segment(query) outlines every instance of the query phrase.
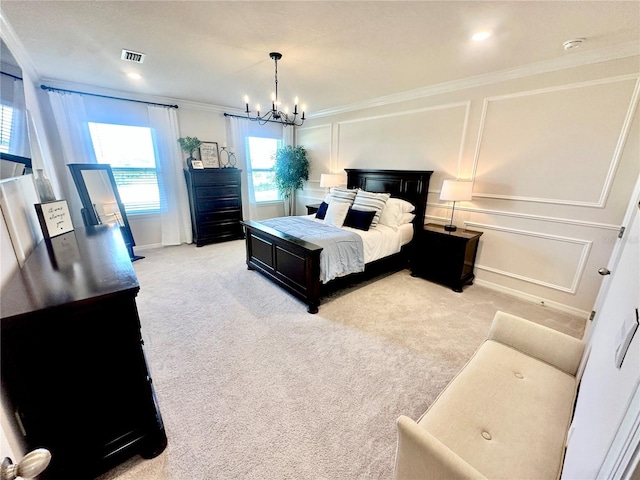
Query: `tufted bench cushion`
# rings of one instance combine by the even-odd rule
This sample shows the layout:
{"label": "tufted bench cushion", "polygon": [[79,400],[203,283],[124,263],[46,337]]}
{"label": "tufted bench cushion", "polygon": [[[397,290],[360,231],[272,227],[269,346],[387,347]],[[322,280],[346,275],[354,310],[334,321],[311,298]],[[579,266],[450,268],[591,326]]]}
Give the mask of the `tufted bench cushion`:
{"label": "tufted bench cushion", "polygon": [[448,478],[497,478],[556,479],[560,476],[567,432],[571,421],[577,386],[576,373],[583,350],[583,343],[576,339],[518,317],[497,312],[488,338],[417,423],[403,415],[398,420],[398,448],[396,458],[396,479]]}

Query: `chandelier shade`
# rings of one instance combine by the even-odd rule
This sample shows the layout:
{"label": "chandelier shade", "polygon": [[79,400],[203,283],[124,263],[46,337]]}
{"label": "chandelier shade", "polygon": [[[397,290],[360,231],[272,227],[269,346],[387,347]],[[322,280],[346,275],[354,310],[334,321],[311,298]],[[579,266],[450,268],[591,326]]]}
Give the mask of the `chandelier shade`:
{"label": "chandelier shade", "polygon": [[278,76],[277,63],[282,58],[282,54],[277,52],[272,52],[268,55],[274,60],[275,70],[275,91],[272,95],[271,100],[272,108],[265,113],[261,115],[260,110],[260,104],[256,105],[256,112],[254,116],[249,106],[249,98],[245,95],[244,99],[245,103],[245,111],[246,115],[249,120],[256,121],[261,125],[271,122],[281,123],[285,126],[301,126],[305,120],[305,112],[303,106],[301,115],[299,118],[298,105],[298,97],[295,97],[294,104],[294,110],[290,114],[286,108],[284,112],[280,110],[280,106],[281,102],[278,93]]}

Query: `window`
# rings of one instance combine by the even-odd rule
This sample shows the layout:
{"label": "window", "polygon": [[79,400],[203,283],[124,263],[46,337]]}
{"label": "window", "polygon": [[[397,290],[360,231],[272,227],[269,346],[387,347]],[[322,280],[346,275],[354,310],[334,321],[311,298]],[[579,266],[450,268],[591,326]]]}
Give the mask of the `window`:
{"label": "window", "polygon": [[248,137],[247,140],[249,161],[250,161],[254,191],[254,199],[256,203],[262,202],[277,201],[281,198],[276,186],[274,169],[275,165],[275,153],[281,141],[279,139],[258,137]]}
{"label": "window", "polygon": [[9,106],[5,105],[0,105],[0,152],[5,153],[9,153],[10,143],[11,139],[13,116],[13,108]]}
{"label": "window", "polygon": [[89,122],[90,133],[97,162],[103,164],[110,164],[118,189],[119,194],[128,214],[160,212],[160,194],[157,177],[155,156],[151,128],[143,127]]}

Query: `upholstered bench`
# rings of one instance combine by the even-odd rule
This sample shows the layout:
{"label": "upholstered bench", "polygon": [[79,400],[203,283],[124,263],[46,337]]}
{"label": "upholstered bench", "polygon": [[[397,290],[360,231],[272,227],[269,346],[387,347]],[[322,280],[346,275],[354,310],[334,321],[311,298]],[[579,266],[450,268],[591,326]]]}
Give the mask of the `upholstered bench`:
{"label": "upholstered bench", "polygon": [[520,479],[557,479],[561,473],[567,432],[571,421],[578,383],[576,376],[584,348],[582,341],[527,320],[498,311],[495,316],[487,339],[464,367],[417,422],[405,416],[400,416],[397,421],[398,433],[395,472],[396,479],[455,479],[459,478]]}

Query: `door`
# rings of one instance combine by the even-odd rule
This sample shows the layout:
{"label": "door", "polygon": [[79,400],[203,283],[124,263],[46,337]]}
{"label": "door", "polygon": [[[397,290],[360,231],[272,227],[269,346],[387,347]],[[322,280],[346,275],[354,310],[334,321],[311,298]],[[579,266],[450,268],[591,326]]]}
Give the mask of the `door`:
{"label": "door", "polygon": [[625,322],[632,324],[637,321],[638,309],[640,305],[640,254],[638,246],[640,237],[640,223],[638,211],[638,189],[636,189],[628,225],[620,245],[619,259],[609,267],[611,271],[607,292],[602,300],[590,340],[591,351],[582,378],[573,423],[570,431],[562,479],[626,478],[625,471],[630,461],[624,450],[635,451],[638,441],[638,421],[640,417],[640,403],[638,399],[638,386],[640,382],[640,328],[633,337],[620,368],[616,364],[616,347],[620,342],[620,333]]}

